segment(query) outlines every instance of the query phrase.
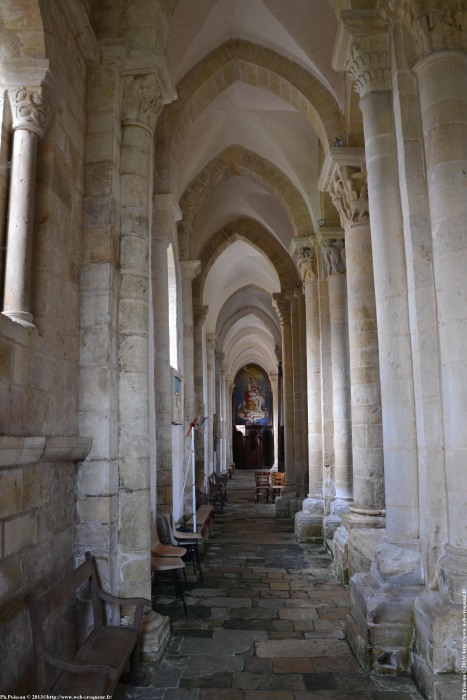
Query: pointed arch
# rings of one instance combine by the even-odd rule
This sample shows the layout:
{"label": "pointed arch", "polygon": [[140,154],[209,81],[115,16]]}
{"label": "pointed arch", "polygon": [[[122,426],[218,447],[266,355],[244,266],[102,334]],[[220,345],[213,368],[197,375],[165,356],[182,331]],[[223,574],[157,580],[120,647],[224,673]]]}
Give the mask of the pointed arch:
{"label": "pointed arch", "polygon": [[189,254],[190,243],[189,239],[193,231],[194,223],[203,203],[213,190],[231,177],[241,174],[248,178],[258,181],[270,191],[276,198],[282,202],[291,220],[295,237],[314,235],[312,219],[306,203],[300,192],[276,166],[266,159],[238,145],[234,145],[227,148],[215,158],[211,160],[186,189],[179,203],[182,212],[183,220],[179,226],[179,243],[181,254]]}
{"label": "pointed arch", "polygon": [[173,156],[177,153],[191,126],[200,113],[224,90],[238,80],[269,91],[285,100],[304,116],[316,132],[326,154],[336,136],[343,137],[345,129],[343,116],[334,97],[318,80],[302,67],[272,50],[244,40],[236,39],[227,42],[209,54],[188,73],[177,86],[178,100],[165,107],[159,120],[156,135],[157,168],[155,185],[158,192],[176,191]]}

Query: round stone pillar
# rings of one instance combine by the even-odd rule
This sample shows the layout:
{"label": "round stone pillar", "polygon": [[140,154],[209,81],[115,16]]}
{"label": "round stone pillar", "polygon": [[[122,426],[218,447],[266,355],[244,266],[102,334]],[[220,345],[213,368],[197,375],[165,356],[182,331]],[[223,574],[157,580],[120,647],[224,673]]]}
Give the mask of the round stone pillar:
{"label": "round stone pillar", "polygon": [[[207,417],[207,405],[205,400],[204,385],[204,325],[208,310],[208,306],[197,306],[195,305],[193,309],[194,333],[194,366],[195,400],[197,417]],[[208,462],[207,453],[207,427],[201,431],[195,431],[195,460],[196,482],[199,487],[206,488],[207,478],[207,466]]]}
{"label": "round stone pillar", "polygon": [[467,388],[466,353],[467,315],[464,303],[467,298],[467,246],[465,233],[467,152],[467,58],[464,51],[453,50],[435,51],[419,61],[415,67],[419,87],[433,243],[433,260],[438,318],[442,393],[444,405],[442,417],[445,451],[445,476],[447,488],[448,544],[445,557],[441,559],[441,577],[444,587],[454,602],[462,603],[467,574],[467,529],[465,525],[465,515],[467,507],[467,479],[461,466],[467,459],[467,435],[464,424],[465,420]]}
{"label": "round stone pillar", "polygon": [[293,391],[292,334],[290,304],[285,293],[275,293],[273,297],[273,303],[279,316],[282,335],[283,406],[284,424],[284,467],[286,484],[282,491],[280,498],[276,499],[276,515],[280,517],[288,517],[290,513],[290,500],[295,497],[295,468],[294,437],[294,414]]}
{"label": "round stone pillar", "polygon": [[170,366],[169,296],[168,281],[167,251],[175,221],[170,195],[156,195],[154,205],[152,243],[151,255],[152,263],[153,320],[154,334],[155,411],[156,415],[157,497],[157,509],[173,509],[172,440],[172,380]]}
{"label": "round stone pillar", "polygon": [[274,456],[273,468],[278,471],[279,463],[278,455],[279,447],[279,378],[278,373],[271,373],[270,378],[272,391],[273,407],[273,424]]}
{"label": "round stone pillar", "polygon": [[38,139],[43,135],[50,116],[50,109],[43,88],[28,88],[20,87],[9,91],[13,115],[13,147],[8,218],[4,305],[3,313],[18,323],[34,328],[33,317],[30,311],[30,290],[33,232],[37,149]]}
{"label": "round stone pillar", "polygon": [[305,412],[302,405],[302,394],[304,387],[302,374],[301,339],[300,312],[300,303],[302,299],[302,294],[301,290],[295,289],[288,293],[291,313],[291,333],[292,347],[291,366],[293,382],[293,414],[294,418],[293,423],[294,427],[293,438],[294,449],[295,483],[296,496],[303,499],[303,486],[305,478],[306,454],[303,439],[306,429],[306,421],[303,425],[303,420],[305,416]]}
{"label": "round stone pillar", "polygon": [[[184,390],[184,410],[185,434],[187,433],[189,425],[196,417],[195,389],[194,366],[193,297],[192,292],[193,280],[200,271],[200,261],[181,261],[182,279],[183,334],[183,368]],[[184,504],[189,504],[190,512],[192,509],[192,478],[187,478],[185,484]]]}
{"label": "round stone pillar", "polygon": [[345,266],[342,255],[342,248],[335,243],[328,242],[322,246],[328,266],[329,309],[330,313],[332,378],[333,382],[334,447],[334,467],[335,497],[331,505],[331,515],[337,515],[347,511],[352,497],[352,471],[350,407],[349,353],[348,344],[347,301],[347,281],[344,272]]}
{"label": "round stone pillar", "polygon": [[302,276],[305,302],[306,343],[307,393],[308,439],[308,494],[302,505],[303,510],[295,515],[295,533],[299,541],[304,542],[322,539],[323,501],[323,452],[321,390],[321,353],[319,299],[319,285],[317,272],[315,244],[308,239],[297,249],[296,262]]}
{"label": "round stone pillar", "polygon": [[411,357],[411,340],[407,294],[407,279],[397,159],[397,149],[393,118],[389,74],[389,53],[387,37],[378,35],[372,44],[372,38],[355,42],[353,55],[348,67],[359,93],[364,126],[374,272],[379,344],[385,472],[385,491],[387,514],[387,534],[396,540],[416,540],[419,534],[418,475],[414,390]]}
{"label": "round stone pillar", "polygon": [[183,369],[184,383],[184,393],[185,423],[187,427],[192,420],[196,417],[195,388],[194,361],[194,335],[192,283],[194,278],[199,274],[200,268],[200,261],[181,261],[182,274],[183,334],[183,351],[184,365]]}
{"label": "round stone pillar", "polygon": [[215,470],[214,453],[214,415],[216,408],[216,361],[215,357],[216,353],[217,336],[214,334],[208,334],[206,338],[207,360],[207,395],[208,435],[207,448],[208,452],[207,477]]}
{"label": "round stone pillar", "polygon": [[[121,596],[151,596],[150,544],[151,540],[150,455],[148,416],[153,415],[149,408],[149,378],[154,376],[149,370],[149,344],[154,342],[156,423],[161,416],[161,427],[165,428],[166,412],[158,413],[161,404],[166,408],[167,399],[157,394],[170,374],[163,343],[158,348],[156,339],[166,330],[168,351],[168,310],[167,245],[171,212],[166,200],[155,201],[159,208],[158,216],[151,206],[153,141],[155,123],[162,102],[157,77],[153,74],[141,75],[126,75],[122,77],[122,92],[123,98],[120,167],[120,277],[118,325],[119,356],[118,387],[118,542]],[[146,659],[160,658],[169,636],[169,621],[151,609],[143,618],[141,652]],[[156,424],[158,458],[164,453],[164,459],[157,463],[163,470],[157,474],[157,502],[172,508],[171,488],[166,490],[166,483],[171,481],[171,461],[162,450],[167,448],[166,436]],[[149,336],[149,328],[154,329],[154,338]],[[170,463],[170,475],[163,469]],[[151,307],[153,312],[153,325],[150,320]]]}

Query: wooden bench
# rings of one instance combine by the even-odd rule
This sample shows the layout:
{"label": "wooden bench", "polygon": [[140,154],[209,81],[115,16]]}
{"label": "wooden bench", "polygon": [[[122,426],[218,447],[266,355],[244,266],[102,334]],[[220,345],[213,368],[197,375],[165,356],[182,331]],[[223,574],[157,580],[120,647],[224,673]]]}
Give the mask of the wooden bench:
{"label": "wooden bench", "polygon": [[[201,535],[203,539],[199,544],[200,551],[203,551],[203,543],[208,540],[213,531],[214,511],[214,507],[208,503],[199,507],[196,512],[196,532]],[[193,516],[187,521],[187,526],[193,527],[194,523]]]}
{"label": "wooden bench", "polygon": [[[30,613],[35,655],[37,692],[58,695],[96,695],[111,694],[128,663],[130,664],[130,680],[135,680],[138,658],[140,629],[144,606],[151,606],[151,601],[138,598],[118,598],[104,593],[98,583],[96,571],[91,555],[87,551],[85,562],[56,584],[45,595],[37,596],[33,590],[26,597]],[[70,634],[62,629],[62,639],[56,629],[51,630],[49,622],[55,617],[63,627],[66,623],[59,611],[69,601],[74,601],[77,589],[80,589],[80,597],[90,590],[93,616],[93,627],[89,635],[69,660],[58,655],[49,642],[50,638],[60,639],[60,649],[66,646],[63,634]],[[106,624],[104,602],[117,605],[136,606],[133,626],[114,626]]]}

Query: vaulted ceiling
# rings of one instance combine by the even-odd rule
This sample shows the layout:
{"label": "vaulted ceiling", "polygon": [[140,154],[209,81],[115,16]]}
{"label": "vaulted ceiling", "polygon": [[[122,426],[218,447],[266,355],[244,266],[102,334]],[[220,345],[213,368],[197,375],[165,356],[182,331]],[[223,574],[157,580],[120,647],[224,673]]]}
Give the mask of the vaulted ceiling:
{"label": "vaulted ceiling", "polygon": [[336,137],[342,138],[345,95],[344,77],[332,70],[331,59],[337,25],[335,15],[329,0],[178,0],[169,23],[166,46],[167,67],[177,88],[177,100],[166,106],[159,120],[156,139],[156,188],[159,193],[172,193],[181,208],[184,244],[181,248],[183,257],[202,260],[202,273],[195,286],[195,302],[209,307],[205,329],[218,335],[218,345],[231,376],[245,363],[256,362],[272,373],[277,365],[276,348],[281,345],[278,318],[272,304],[272,294],[293,288],[301,282],[293,260],[294,238],[314,236],[323,210],[317,183],[324,156]]}

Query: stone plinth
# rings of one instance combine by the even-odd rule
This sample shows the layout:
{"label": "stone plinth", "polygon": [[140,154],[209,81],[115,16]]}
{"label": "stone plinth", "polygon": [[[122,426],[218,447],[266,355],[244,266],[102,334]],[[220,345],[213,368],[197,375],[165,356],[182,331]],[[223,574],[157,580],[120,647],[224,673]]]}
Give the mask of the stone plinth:
{"label": "stone plinth", "polygon": [[402,675],[407,674],[409,665],[409,652],[412,641],[413,631],[412,611],[415,598],[420,594],[420,586],[400,587],[382,582],[374,573],[356,574],[351,581],[351,612],[346,621],[346,630],[351,648],[358,660],[365,669],[371,669],[381,674]]}
{"label": "stone plinth", "polygon": [[170,618],[159,614],[152,610],[143,617],[141,632],[140,660],[144,661],[159,661],[164,653],[170,638]]}

